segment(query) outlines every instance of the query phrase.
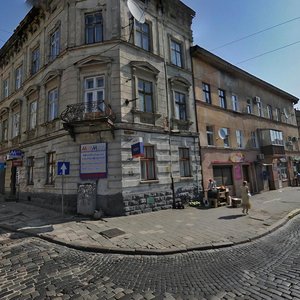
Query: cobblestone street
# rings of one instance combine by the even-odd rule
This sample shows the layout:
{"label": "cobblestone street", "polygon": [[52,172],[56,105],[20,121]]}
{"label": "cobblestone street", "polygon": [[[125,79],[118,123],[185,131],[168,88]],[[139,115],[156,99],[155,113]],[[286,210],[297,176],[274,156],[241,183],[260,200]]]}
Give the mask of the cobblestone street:
{"label": "cobblestone street", "polygon": [[166,256],[129,256],[117,254],[92,254],[70,249],[43,241],[37,238],[24,237],[20,234],[11,234],[1,231],[1,240],[0,299],[177,299],[300,299],[300,230],[300,219],[299,215],[282,228],[267,236],[252,242],[236,246],[216,250],[198,251]]}

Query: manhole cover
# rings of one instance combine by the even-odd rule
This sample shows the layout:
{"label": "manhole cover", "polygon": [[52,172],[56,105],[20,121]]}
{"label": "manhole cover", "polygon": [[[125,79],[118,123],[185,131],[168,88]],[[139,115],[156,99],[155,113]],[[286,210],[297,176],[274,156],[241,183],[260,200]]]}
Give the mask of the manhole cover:
{"label": "manhole cover", "polygon": [[100,232],[100,234],[107,238],[111,238],[119,236],[125,234],[125,232],[117,228],[112,228],[114,229],[111,229]]}

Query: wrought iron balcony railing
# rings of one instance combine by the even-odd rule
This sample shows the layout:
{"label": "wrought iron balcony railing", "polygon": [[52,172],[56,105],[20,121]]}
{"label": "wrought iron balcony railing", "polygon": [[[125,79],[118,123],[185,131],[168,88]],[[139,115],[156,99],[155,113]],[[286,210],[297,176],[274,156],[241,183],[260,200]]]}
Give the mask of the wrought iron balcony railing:
{"label": "wrought iron balcony railing", "polygon": [[61,114],[61,120],[67,123],[76,123],[84,121],[99,120],[106,120],[115,121],[115,115],[112,110],[110,105],[105,103],[104,101],[94,101],[92,102],[87,102],[69,105],[68,104],[66,108]]}

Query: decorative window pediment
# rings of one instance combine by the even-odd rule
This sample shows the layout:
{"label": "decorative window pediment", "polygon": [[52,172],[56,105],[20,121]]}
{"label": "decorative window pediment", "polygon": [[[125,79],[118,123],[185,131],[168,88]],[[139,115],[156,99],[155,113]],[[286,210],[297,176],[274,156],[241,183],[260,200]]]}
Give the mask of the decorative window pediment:
{"label": "decorative window pediment", "polygon": [[33,93],[39,91],[40,87],[39,85],[33,85],[31,86],[25,91],[24,96],[27,97]]}
{"label": "decorative window pediment", "polygon": [[143,61],[132,61],[130,64],[134,72],[136,68],[137,69],[148,72],[155,75],[156,76],[158,75],[160,71],[152,65],[150,63]]}
{"label": "decorative window pediment", "polygon": [[16,107],[21,106],[22,102],[22,99],[18,98],[14,100],[13,100],[11,104],[10,103],[10,108],[13,109],[18,108]]}
{"label": "decorative window pediment", "polygon": [[3,107],[0,111],[0,117],[1,117],[9,113],[9,108],[7,107]]}
{"label": "decorative window pediment", "polygon": [[183,87],[187,89],[189,89],[191,87],[191,83],[185,78],[181,76],[175,76],[171,78],[170,77],[169,81],[172,87],[173,86],[178,85]]}
{"label": "decorative window pediment", "polygon": [[104,64],[109,64],[113,61],[112,58],[102,56],[98,55],[94,55],[90,56],[78,61],[73,65],[75,65],[80,68],[88,67],[90,66]]}
{"label": "decorative window pediment", "polygon": [[45,85],[50,81],[56,78],[56,77],[60,77],[62,73],[62,70],[58,70],[60,69],[57,70],[48,72],[43,79],[41,83],[43,85]]}

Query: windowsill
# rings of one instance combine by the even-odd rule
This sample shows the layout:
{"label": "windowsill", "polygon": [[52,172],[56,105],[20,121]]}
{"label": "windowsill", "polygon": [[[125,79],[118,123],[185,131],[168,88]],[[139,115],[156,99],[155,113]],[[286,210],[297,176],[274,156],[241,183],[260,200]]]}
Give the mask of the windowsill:
{"label": "windowsill", "polygon": [[141,180],[140,183],[142,184],[146,184],[157,183],[160,181],[156,179],[154,180]]}
{"label": "windowsill", "polygon": [[186,177],[180,177],[180,180],[183,181],[193,180],[193,177],[192,176],[188,176]]}
{"label": "windowsill", "polygon": [[59,119],[57,116],[56,118],[50,121],[46,121],[45,123],[41,124],[41,126],[45,126],[45,127],[52,124],[57,122]]}
{"label": "windowsill", "polygon": [[158,118],[161,117],[161,114],[156,113],[148,112],[141,111],[136,109],[132,109],[132,112],[137,114],[151,116]]}

